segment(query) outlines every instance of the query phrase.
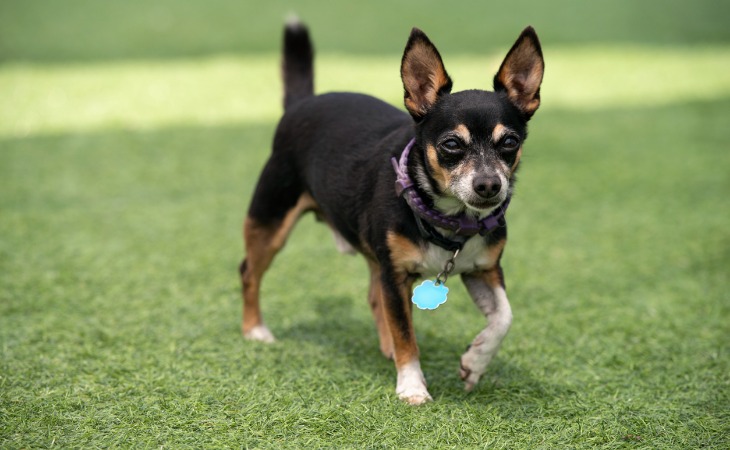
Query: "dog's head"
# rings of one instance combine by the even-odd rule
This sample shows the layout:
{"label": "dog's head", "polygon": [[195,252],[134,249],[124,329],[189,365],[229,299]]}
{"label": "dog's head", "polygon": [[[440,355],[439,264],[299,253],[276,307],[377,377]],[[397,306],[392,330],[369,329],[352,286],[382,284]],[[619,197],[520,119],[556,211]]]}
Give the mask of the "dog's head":
{"label": "dog's head", "polygon": [[494,78],[494,91],[470,90],[451,94],[452,83],[436,48],[421,30],[414,28],[407,43],[401,66],[401,75],[404,86],[405,106],[416,122],[416,138],[422,161],[417,174],[418,183],[434,200],[437,207],[447,214],[454,214],[467,210],[479,215],[487,215],[510,195],[522,151],[522,145],[527,135],[527,123],[540,104],[539,94],[544,68],[540,43],[534,30],[530,26],[524,30],[508,53]]}

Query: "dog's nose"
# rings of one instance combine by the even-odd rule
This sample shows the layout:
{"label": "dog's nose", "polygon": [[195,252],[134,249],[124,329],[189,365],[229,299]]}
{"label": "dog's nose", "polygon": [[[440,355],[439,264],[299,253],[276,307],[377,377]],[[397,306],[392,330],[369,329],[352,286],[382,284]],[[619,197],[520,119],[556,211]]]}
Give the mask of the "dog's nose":
{"label": "dog's nose", "polygon": [[500,178],[495,176],[490,177],[486,176],[479,176],[474,178],[473,183],[473,188],[476,193],[481,197],[487,199],[491,198],[497,195],[501,190],[502,186]]}

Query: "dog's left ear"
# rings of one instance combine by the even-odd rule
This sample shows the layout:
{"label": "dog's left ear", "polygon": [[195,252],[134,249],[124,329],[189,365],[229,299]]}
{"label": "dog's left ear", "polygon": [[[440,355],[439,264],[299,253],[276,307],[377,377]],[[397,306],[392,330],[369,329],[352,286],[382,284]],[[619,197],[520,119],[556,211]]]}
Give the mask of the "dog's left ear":
{"label": "dog's left ear", "polygon": [[531,117],[540,105],[540,88],[544,71],[544,63],[540,43],[534,29],[530,25],[523,31],[505,58],[494,78],[494,90],[506,92],[510,100],[527,118]]}
{"label": "dog's left ear", "polygon": [[417,28],[413,28],[405,49],[401,65],[401,76],[404,87],[404,101],[407,109],[416,121],[421,120],[433,106],[440,95],[451,93],[452,82],[445,69],[439,53],[436,48],[422,31]]}

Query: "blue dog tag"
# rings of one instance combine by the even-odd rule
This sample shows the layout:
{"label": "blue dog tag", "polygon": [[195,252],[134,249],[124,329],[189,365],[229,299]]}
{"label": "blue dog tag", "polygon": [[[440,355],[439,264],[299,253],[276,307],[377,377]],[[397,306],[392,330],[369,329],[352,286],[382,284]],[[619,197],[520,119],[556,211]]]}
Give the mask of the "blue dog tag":
{"label": "blue dog tag", "polygon": [[447,300],[447,296],[449,289],[443,284],[436,284],[430,280],[425,280],[418,286],[413,291],[412,301],[418,308],[426,310],[432,310],[436,308]]}

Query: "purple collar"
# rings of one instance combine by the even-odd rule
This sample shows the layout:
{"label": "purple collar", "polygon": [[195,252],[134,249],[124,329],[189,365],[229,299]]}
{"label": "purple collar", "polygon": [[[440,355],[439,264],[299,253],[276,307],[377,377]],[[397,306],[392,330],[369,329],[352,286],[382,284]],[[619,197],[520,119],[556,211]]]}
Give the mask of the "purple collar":
{"label": "purple collar", "polygon": [[399,161],[394,157],[390,158],[397,176],[396,183],[396,194],[404,197],[409,206],[417,216],[431,225],[437,227],[449,230],[460,236],[470,237],[479,234],[484,236],[496,228],[503,225],[503,217],[511,200],[509,196],[494,212],[482,219],[476,219],[464,213],[457,216],[448,216],[432,208],[429,208],[415,188],[415,184],[408,174],[407,169],[408,157],[416,138],[412,138],[403,151]]}

